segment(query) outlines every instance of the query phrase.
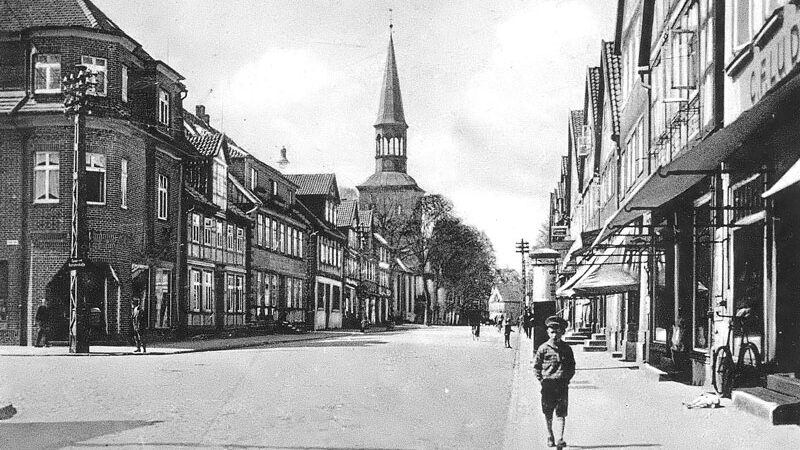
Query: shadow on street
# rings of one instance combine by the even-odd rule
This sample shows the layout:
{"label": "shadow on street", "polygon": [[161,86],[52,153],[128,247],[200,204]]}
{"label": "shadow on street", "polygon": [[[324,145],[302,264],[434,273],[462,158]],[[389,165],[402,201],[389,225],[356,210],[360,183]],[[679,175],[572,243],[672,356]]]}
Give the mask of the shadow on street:
{"label": "shadow on street", "polygon": [[7,449],[54,449],[74,445],[101,436],[156,424],[162,421],[109,421],[60,422],[0,423],[0,448]]}
{"label": "shadow on street", "polygon": [[376,345],[383,345],[387,343],[386,341],[372,339],[370,340],[323,340],[301,341],[282,343],[280,346],[281,348],[290,347],[315,348],[330,347],[368,347]]}

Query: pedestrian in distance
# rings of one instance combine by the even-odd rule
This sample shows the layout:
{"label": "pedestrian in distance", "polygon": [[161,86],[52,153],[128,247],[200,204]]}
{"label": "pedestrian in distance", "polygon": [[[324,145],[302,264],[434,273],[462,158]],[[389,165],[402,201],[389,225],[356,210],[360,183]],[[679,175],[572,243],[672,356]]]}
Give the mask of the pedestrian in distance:
{"label": "pedestrian in distance", "polygon": [[42,347],[42,340],[44,340],[44,347],[50,347],[49,341],[50,327],[50,310],[46,299],[42,297],[41,303],[36,312],[35,316],[35,320],[38,326],[38,332],[35,347]]}
{"label": "pedestrian in distance", "polygon": [[[564,434],[566,419],[568,411],[568,393],[569,383],[575,373],[575,359],[571,347],[562,340],[567,324],[565,320],[557,316],[549,316],[545,322],[549,339],[537,349],[534,364],[535,374],[541,385],[541,401],[542,411],[545,417],[548,432],[547,445],[561,449],[565,448]],[[559,438],[556,442],[553,430],[553,417],[554,413],[559,426]]]}
{"label": "pedestrian in distance", "polygon": [[513,348],[510,344],[510,336],[513,331],[513,326],[511,318],[507,318],[505,321],[504,326],[504,340],[505,348]]}
{"label": "pedestrian in distance", "polygon": [[531,333],[533,326],[533,315],[530,310],[527,306],[524,314],[525,332],[528,339],[531,339]]}
{"label": "pedestrian in distance", "polygon": [[141,335],[140,324],[143,317],[143,310],[140,304],[140,300],[137,298],[133,298],[131,305],[132,306],[131,315],[131,320],[133,337],[136,348],[135,352],[141,352],[146,353],[146,347]]}
{"label": "pedestrian in distance", "polygon": [[479,320],[478,320],[474,323],[473,328],[473,340],[479,340],[480,334],[480,330],[481,324]]}
{"label": "pedestrian in distance", "polygon": [[503,315],[501,314],[497,323],[497,325],[498,333],[502,332],[505,320]]}

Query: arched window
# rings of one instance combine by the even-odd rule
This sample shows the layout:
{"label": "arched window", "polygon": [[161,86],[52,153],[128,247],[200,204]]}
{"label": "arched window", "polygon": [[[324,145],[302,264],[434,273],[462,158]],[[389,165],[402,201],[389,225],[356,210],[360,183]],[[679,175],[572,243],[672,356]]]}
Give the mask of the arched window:
{"label": "arched window", "polygon": [[379,133],[376,137],[376,153],[379,154],[381,153],[381,138],[382,138],[380,134]]}

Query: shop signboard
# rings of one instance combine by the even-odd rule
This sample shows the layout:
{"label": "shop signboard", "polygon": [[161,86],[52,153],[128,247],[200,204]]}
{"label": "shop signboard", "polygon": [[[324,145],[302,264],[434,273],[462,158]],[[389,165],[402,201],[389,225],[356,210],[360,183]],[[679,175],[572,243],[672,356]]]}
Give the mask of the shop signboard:
{"label": "shop signboard", "polygon": [[800,60],[800,13],[795,5],[788,4],[776,11],[755,35],[752,44],[740,50],[727,66],[726,71],[730,81],[731,95],[726,92],[725,125],[733,122],[741,113],[754,105],[772,88],[788,75]]}

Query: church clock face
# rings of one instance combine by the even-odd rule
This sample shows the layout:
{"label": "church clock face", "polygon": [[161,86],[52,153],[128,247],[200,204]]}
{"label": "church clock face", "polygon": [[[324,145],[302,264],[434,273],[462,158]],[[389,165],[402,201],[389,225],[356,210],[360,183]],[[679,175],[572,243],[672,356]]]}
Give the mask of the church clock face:
{"label": "church clock face", "polygon": [[383,171],[393,171],[395,170],[395,166],[394,161],[393,161],[389,159],[385,159],[382,161],[382,165]]}

